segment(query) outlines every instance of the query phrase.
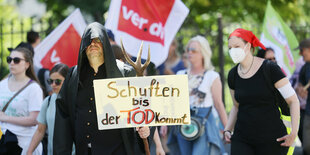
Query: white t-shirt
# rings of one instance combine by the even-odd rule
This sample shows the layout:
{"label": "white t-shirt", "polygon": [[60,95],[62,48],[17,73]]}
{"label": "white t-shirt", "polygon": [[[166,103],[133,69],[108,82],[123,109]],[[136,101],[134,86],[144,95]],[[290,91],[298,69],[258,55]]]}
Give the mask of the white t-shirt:
{"label": "white t-shirt", "polygon": [[[219,74],[216,72],[212,70],[208,70],[208,71],[202,74],[198,75],[192,75],[188,74],[189,70],[182,70],[176,73],[179,74],[186,74],[188,75],[189,93],[190,104],[191,106],[202,107],[209,107],[213,105],[213,101],[211,89],[213,83],[215,79],[219,77]],[[204,96],[203,98],[201,97]]]}
{"label": "white t-shirt", "polygon": [[[6,115],[11,116],[18,117],[29,116],[30,112],[35,111],[40,111],[43,100],[43,93],[41,87],[36,83],[34,82],[28,86],[13,99],[7,108],[5,112]],[[28,149],[29,144],[35,131],[37,127],[38,126],[22,126],[9,123],[3,122],[0,121],[0,126],[3,133],[5,133],[7,129],[9,130],[17,136],[19,146],[23,148],[23,152]],[[8,77],[0,82],[0,110],[4,109],[3,108],[10,99],[17,91],[15,92],[10,91],[8,87]]]}

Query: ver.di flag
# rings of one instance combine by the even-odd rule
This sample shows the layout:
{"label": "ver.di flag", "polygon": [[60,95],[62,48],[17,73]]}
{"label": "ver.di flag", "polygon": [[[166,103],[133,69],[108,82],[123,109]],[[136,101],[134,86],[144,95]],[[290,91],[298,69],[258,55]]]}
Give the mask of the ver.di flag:
{"label": "ver.di flag", "polygon": [[137,56],[138,50],[142,40],[144,43],[142,58],[147,59],[147,53],[148,45],[150,45],[151,55],[151,61],[157,66],[158,66],[165,61],[168,55],[169,47],[175,35],[179,29],[190,10],[179,0],[112,0],[109,9],[108,16],[105,27],[112,30],[115,35],[115,39],[118,44],[120,44],[120,39],[122,39],[126,52],[133,56]]}
{"label": "ver.di flag", "polygon": [[273,48],[275,52],[275,56],[278,64],[283,70],[287,76],[288,77],[290,77],[295,68],[295,63],[299,57],[298,52],[294,50],[298,45],[298,42],[294,34],[291,29],[287,26],[279,15],[274,9],[271,5],[270,1],[269,0],[266,10],[263,26],[263,32],[261,36],[261,41],[265,46],[266,48],[269,47]]}
{"label": "ver.di flag", "polygon": [[79,50],[81,39],[83,32],[86,27],[86,23],[79,9],[77,9],[73,12],[59,25],[35,48],[34,65],[48,69],[51,69],[55,64],[59,63],[63,63],[71,67],[77,64]]}

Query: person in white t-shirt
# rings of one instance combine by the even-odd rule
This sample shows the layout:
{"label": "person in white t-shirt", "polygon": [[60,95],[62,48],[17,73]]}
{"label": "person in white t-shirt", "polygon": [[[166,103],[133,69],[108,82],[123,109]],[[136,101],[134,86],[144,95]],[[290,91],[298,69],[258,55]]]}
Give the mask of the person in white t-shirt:
{"label": "person in white t-shirt", "polygon": [[[191,117],[196,117],[200,119],[200,123],[204,126],[203,132],[197,139],[193,140],[189,140],[183,137],[178,128],[176,126],[170,133],[168,140],[168,145],[171,154],[178,154],[185,155],[189,154],[193,155],[206,154],[221,154],[225,153],[222,141],[220,137],[219,130],[216,124],[215,118],[212,113],[212,107],[214,106],[219,115],[220,119],[225,127],[227,120],[227,116],[222,99],[222,86],[219,75],[218,73],[214,71],[214,68],[211,61],[212,53],[211,49],[207,40],[203,37],[198,35],[189,41],[186,47],[186,51],[188,58],[189,64],[188,69],[182,70],[177,72],[177,74],[188,74],[189,93],[191,110]],[[160,133],[164,133],[163,131]]]}
{"label": "person in white t-shirt", "polygon": [[[37,122],[36,119],[41,107],[43,100],[43,94],[42,90],[34,73],[33,65],[33,61],[29,50],[25,48],[18,48],[13,50],[7,58],[7,63],[8,61],[10,71],[10,75],[6,78],[0,82],[0,123],[1,129],[4,134],[12,133],[16,135],[18,142],[18,146],[23,149],[21,153],[22,155],[26,154],[27,149],[33,135],[36,129]],[[4,113],[2,110],[13,95],[30,82],[33,82],[20,92],[11,102]],[[35,150],[34,154],[38,155],[42,155],[42,147],[40,143],[40,146]],[[0,150],[1,152],[4,149],[9,149],[8,145],[1,143]],[[15,154],[19,151],[13,148],[9,154]]]}

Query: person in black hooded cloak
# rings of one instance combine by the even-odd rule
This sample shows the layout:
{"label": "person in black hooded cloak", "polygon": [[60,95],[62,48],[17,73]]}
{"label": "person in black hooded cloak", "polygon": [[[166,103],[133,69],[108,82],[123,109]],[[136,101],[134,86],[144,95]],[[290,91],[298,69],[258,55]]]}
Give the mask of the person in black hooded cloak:
{"label": "person in black hooded cloak", "polygon": [[144,154],[145,152],[142,138],[153,137],[153,128],[151,134],[149,127],[142,127],[136,132],[134,128],[115,129],[107,130],[98,130],[93,83],[94,79],[116,78],[126,76],[135,76],[134,70],[129,66],[115,59],[115,57],[110,45],[106,31],[103,25],[96,22],[88,25],[85,30],[81,41],[77,66],[71,68],[64,82],[56,101],[56,113],[54,134],[53,149],[54,154],[64,155],[71,154],[72,148],[72,143],[75,143],[76,155],[85,155],[89,154],[96,155],[137,155]]}

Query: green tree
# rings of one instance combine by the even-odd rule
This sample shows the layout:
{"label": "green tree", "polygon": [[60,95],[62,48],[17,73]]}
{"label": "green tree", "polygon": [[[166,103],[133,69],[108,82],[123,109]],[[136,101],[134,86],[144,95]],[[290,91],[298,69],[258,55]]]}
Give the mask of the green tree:
{"label": "green tree", "polygon": [[53,16],[52,15],[53,20],[51,21],[57,21],[58,23],[64,19],[69,13],[68,8],[72,6],[78,8],[80,8],[82,12],[89,14],[94,20],[99,22],[104,23],[104,20],[103,16],[104,14],[108,9],[110,2],[110,0],[105,1],[99,0],[39,0],[47,5],[47,10],[52,12]]}
{"label": "green tree", "polygon": [[[11,41],[11,36],[7,35],[4,35],[11,31],[11,27],[10,26],[15,23],[14,21],[18,20],[18,15],[15,11],[15,7],[12,5],[5,3],[5,0],[0,0],[0,12],[1,10],[0,19],[0,25],[3,27],[0,27],[0,33],[2,34],[0,37],[0,41],[2,46],[0,48],[0,80],[6,75],[9,73],[8,66],[6,62],[6,58],[9,54],[8,50],[7,49],[8,47],[12,47],[12,45],[16,45],[14,43],[10,43],[9,41],[10,39]],[[12,36],[12,37],[16,37],[20,38],[20,36]],[[15,27],[18,29],[21,27]],[[7,22],[7,21],[11,21],[12,22]]]}

